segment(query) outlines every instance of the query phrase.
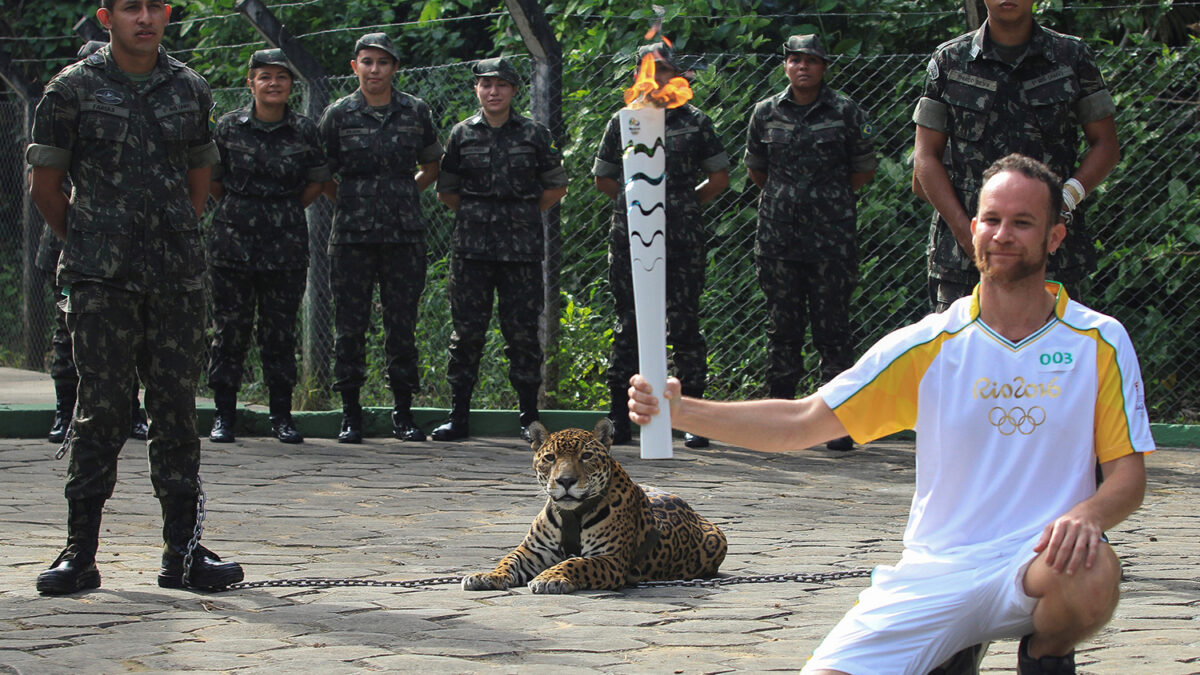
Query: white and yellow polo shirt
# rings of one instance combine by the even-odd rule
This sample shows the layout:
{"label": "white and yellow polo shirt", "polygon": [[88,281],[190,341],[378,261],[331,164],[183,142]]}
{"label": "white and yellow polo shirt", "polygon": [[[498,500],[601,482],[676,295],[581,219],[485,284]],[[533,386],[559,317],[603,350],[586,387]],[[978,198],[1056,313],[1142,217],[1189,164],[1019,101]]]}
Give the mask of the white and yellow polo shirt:
{"label": "white and yellow polo shirt", "polygon": [[1054,318],[1038,331],[1016,344],[990,329],[979,317],[979,292],[880,340],[854,366],[818,390],[855,440],[863,443],[908,428],[917,433],[917,480],[905,537],[906,557],[980,560],[1008,554],[1096,490],[1094,466],[1131,453],[1153,451],[1139,364],[1122,324],[1069,299],[1060,284],[1047,283],[1047,290],[1057,295]]}

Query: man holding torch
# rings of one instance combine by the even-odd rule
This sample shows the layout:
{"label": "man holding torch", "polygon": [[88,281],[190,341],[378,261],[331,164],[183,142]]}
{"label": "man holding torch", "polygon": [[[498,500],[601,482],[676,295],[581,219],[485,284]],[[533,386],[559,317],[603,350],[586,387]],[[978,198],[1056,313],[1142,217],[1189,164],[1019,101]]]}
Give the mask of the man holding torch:
{"label": "man holding torch", "polygon": [[[666,290],[666,316],[675,369],[688,396],[703,397],[706,375],[707,347],[699,325],[699,301],[705,282],[706,237],[701,218],[701,207],[729,186],[729,158],[715,132],[712,121],[696,107],[688,104],[665,110],[665,148],[666,156],[665,188]],[[596,187],[615,201],[610,234],[610,287],[615,300],[617,319],[607,380],[612,398],[609,416],[614,424],[614,443],[626,443],[632,438],[626,406],[626,387],[638,364],[637,330],[629,242],[628,208],[622,191],[623,173],[622,146],[619,114],[614,114],[606,129],[593,166]],[[661,41],[639,48],[638,61],[649,54],[654,59],[654,79],[661,88],[680,75],[671,47]],[[684,443],[690,447],[706,447],[707,439],[688,434]]]}
{"label": "man holding torch", "polygon": [[[1139,508],[1145,492],[1144,454],[1154,450],[1137,358],[1122,324],[1069,299],[1063,285],[1045,281],[1047,259],[1063,242],[1067,231],[1060,217],[1062,180],[1036,159],[1013,154],[994,162],[983,174],[978,210],[971,222],[972,242],[981,281],[971,296],[881,339],[851,368],[801,401],[710,402],[682,397],[675,379],[656,391],[641,374],[631,379],[629,415],[641,425],[659,413],[663,397],[676,427],[763,452],[801,449],[848,434],[863,443],[907,428],[916,431],[917,482],[899,563],[875,569],[870,587],[815,651],[803,673],[926,673],[966,647],[997,639],[1019,638],[1018,672],[1023,675],[1075,673],[1074,647],[1107,623],[1117,605],[1122,566],[1103,534]],[[1098,487],[1093,472],[1098,462],[1105,479]]]}

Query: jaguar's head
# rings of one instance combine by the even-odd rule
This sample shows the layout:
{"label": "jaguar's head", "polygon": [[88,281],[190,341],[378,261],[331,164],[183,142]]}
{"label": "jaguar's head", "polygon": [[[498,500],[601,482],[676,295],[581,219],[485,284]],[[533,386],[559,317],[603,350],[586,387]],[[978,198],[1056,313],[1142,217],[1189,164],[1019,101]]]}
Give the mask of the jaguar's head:
{"label": "jaguar's head", "polygon": [[613,460],[609,452],[613,436],[613,425],[607,418],[601,418],[590,433],[581,429],[567,429],[550,434],[538,421],[529,426],[532,447],[535,452],[533,466],[543,490],[559,509],[573,510],[589,499],[603,494],[611,477]]}

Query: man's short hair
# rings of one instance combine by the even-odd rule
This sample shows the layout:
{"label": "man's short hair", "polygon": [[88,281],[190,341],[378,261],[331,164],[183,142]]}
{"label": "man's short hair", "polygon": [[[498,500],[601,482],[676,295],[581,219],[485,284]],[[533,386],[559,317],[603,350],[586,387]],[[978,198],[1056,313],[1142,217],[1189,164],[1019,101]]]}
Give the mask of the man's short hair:
{"label": "man's short hair", "polygon": [[986,184],[992,177],[1000,173],[1009,172],[1018,173],[1028,178],[1042,182],[1048,187],[1051,225],[1059,221],[1059,215],[1062,209],[1062,181],[1047,165],[1040,161],[1024,155],[1013,153],[995,161],[983,173],[981,186]]}

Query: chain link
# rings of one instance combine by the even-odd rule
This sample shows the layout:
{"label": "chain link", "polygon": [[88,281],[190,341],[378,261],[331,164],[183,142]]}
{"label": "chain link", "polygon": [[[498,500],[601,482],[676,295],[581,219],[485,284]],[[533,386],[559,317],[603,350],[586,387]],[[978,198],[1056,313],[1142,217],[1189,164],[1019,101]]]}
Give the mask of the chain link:
{"label": "chain link", "polygon": [[196,518],[192,536],[187,546],[184,558],[184,565],[182,581],[185,587],[189,587],[195,548],[196,549],[203,533],[203,524],[206,514],[206,494],[203,488],[203,482],[199,474],[197,476],[198,496],[196,506]]}
{"label": "chain link", "polygon": [[[398,581],[317,577],[240,582],[218,590],[225,591],[265,588],[348,588],[352,587],[393,588],[417,588],[429,586],[457,584],[461,583],[462,577],[447,576]],[[707,579],[648,581],[638,583],[632,588],[699,587],[715,587],[740,584],[755,584],[788,582],[811,583],[824,583],[846,579],[870,577],[871,569],[858,569],[823,573],[791,573],[767,575],[732,576]]]}

